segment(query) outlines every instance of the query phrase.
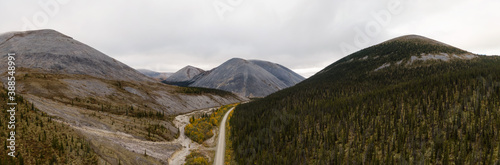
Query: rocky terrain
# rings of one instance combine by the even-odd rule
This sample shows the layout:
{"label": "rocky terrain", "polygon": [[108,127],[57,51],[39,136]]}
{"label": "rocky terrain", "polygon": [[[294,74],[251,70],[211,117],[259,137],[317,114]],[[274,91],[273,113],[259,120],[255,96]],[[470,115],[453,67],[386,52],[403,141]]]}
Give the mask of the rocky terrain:
{"label": "rocky terrain", "polygon": [[[83,75],[88,75],[93,77],[127,81],[152,81],[151,79],[144,76],[140,73],[124,64],[104,54],[93,48],[56,31],[52,30],[37,30],[39,31],[16,32],[5,33],[0,36],[0,50],[3,56],[9,53],[16,53],[16,67],[21,68],[29,68],[50,73],[76,74]],[[6,58],[2,58],[0,66],[4,67],[6,64]]]}
{"label": "rocky terrain", "polygon": [[278,64],[263,61],[253,60],[246,60],[238,58],[233,58],[213,69],[207,73],[195,78],[194,82],[188,85],[194,87],[201,87],[219,89],[232,92],[247,97],[263,97],[296,84],[305,79],[303,77],[284,67]]}
{"label": "rocky terrain", "polygon": [[[238,58],[234,58],[227,61],[214,69],[200,73],[196,72],[196,75],[189,79],[185,78],[178,81],[171,81],[174,76],[171,76],[170,78],[163,82],[168,84],[181,86],[198,87],[217,89],[228,91],[245,97],[263,97],[275,92],[294,85],[305,79],[303,77],[283,66],[278,64],[265,61],[255,60],[246,60]],[[190,66],[182,69],[175,74],[180,73],[185,76],[186,71]]]}
{"label": "rocky terrain", "polygon": [[[180,145],[167,142],[175,139],[178,134],[178,130],[172,123],[174,116],[196,110],[219,106],[242,101],[246,99],[227,92],[197,88],[188,88],[166,85],[144,75],[124,64],[72,38],[53,30],[39,30],[23,32],[11,32],[0,35],[0,53],[4,58],[0,58],[0,67],[7,68],[7,58],[5,58],[8,53],[16,53],[16,92],[36,107],[61,122],[68,124],[87,138],[92,140],[93,149],[99,154],[101,162],[135,164],[166,162],[169,155]],[[151,159],[144,160],[135,158],[145,154],[149,154]],[[6,73],[2,73],[1,78],[5,87],[7,82]]]}

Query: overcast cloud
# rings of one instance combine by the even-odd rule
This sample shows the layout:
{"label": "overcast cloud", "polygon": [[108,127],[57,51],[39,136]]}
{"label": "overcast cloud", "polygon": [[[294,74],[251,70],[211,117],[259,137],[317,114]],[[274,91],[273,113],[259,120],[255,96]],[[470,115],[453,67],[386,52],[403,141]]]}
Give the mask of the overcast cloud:
{"label": "overcast cloud", "polygon": [[[475,53],[494,55],[500,54],[500,0],[376,0],[237,0],[100,0],[12,0],[0,2],[0,7],[2,24],[0,32],[19,31],[26,27],[26,20],[34,25],[29,28],[42,29],[54,29],[89,45],[134,68],[141,68],[159,71],[173,72],[187,65],[191,65],[206,69],[210,69],[233,57],[265,60],[281,64],[307,77],[339,59],[355,51],[402,35],[415,34],[426,36]],[[364,41],[358,38],[365,36]]]}

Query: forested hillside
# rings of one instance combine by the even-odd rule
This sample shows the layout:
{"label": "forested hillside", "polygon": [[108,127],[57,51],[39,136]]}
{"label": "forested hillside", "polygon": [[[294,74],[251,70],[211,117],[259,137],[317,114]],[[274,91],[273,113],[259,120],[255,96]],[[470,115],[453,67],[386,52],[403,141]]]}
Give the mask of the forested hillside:
{"label": "forested hillside", "polygon": [[231,120],[231,137],[236,159],[239,164],[373,164],[419,163],[432,164],[494,164],[500,161],[500,58],[496,56],[478,56],[436,41],[417,36],[407,36],[391,40],[357,52],[334,63],[312,77],[293,87],[278,92],[260,100],[237,106]]}
{"label": "forested hillside", "polygon": [[[15,113],[16,121],[14,130],[9,129],[11,118],[9,110],[11,106],[7,106],[7,101],[9,97],[5,89],[0,89],[0,103],[3,109],[0,113],[0,137],[4,143],[0,149],[0,165],[7,164],[31,164],[35,165],[42,164],[97,164],[99,158],[92,147],[91,142],[85,139],[82,135],[71,128],[67,125],[52,120],[52,117],[37,109],[35,105],[23,99],[23,97],[16,97],[17,109]],[[10,131],[15,131],[15,157],[11,157],[7,153],[11,152],[10,143],[7,139],[11,138]]]}

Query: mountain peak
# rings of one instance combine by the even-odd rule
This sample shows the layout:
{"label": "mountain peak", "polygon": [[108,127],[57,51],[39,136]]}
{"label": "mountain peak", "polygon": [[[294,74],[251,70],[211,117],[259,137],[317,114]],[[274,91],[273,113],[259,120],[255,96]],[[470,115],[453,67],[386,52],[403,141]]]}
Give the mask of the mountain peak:
{"label": "mountain peak", "polygon": [[168,82],[182,82],[191,80],[194,77],[205,71],[201,69],[190,65],[184,67],[183,68],[176,72],[166,79],[164,79]]}
{"label": "mountain peak", "polygon": [[57,31],[52,29],[42,29],[42,30],[22,31],[7,32],[7,33],[0,34],[0,44],[2,44],[8,40],[9,40],[16,37],[47,37],[45,38],[52,37],[59,37],[72,39],[72,38]]}
{"label": "mountain peak", "polygon": [[469,60],[477,57],[477,55],[441,42],[425,37],[417,35],[407,35],[399,37],[381,43],[361,50],[345,57],[319,72],[319,73],[332,72],[331,74],[342,74],[350,70],[355,70],[360,73],[364,72],[365,73],[373,71],[377,71],[394,66],[411,66],[415,64],[427,66],[427,61],[436,61],[447,62],[453,60]]}
{"label": "mountain peak", "polygon": [[67,36],[60,32],[52,29],[42,29],[38,30],[33,30],[24,32],[20,32],[20,33],[35,34],[41,34],[48,35],[46,34],[54,35],[65,36],[70,38],[72,37]]}
{"label": "mountain peak", "polygon": [[414,34],[409,34],[411,35],[406,35],[398,37],[397,37],[391,40],[432,40],[432,39],[422,36]]}
{"label": "mountain peak", "polygon": [[226,63],[248,63],[248,60],[247,60],[240,58],[231,58],[231,59],[225,62]]}
{"label": "mountain peak", "polygon": [[441,46],[452,47],[452,46],[423,36],[417,35],[411,34],[413,35],[407,35],[398,37],[387,41],[380,44],[387,44],[404,43],[408,43],[420,45],[434,45]]}
{"label": "mountain peak", "polygon": [[473,54],[466,51],[452,46],[429,38],[417,35],[406,35],[404,36],[398,37],[381,43],[361,50],[350,55],[338,61],[343,62],[355,59],[365,60],[366,59],[377,59],[381,60],[385,58],[387,59],[396,60],[408,59],[414,56],[419,56],[423,54],[445,54],[454,55]]}
{"label": "mountain peak", "polygon": [[197,78],[190,86],[197,87],[214,88],[228,91],[248,97],[263,97],[282,89],[292,86],[304,80],[304,78],[287,68],[277,64],[265,61],[255,60],[247,60],[239,58],[232,58],[219,66],[208,72],[201,74]]}
{"label": "mountain peak", "polygon": [[189,65],[186,66],[180,69],[183,70],[188,70],[192,69],[197,70],[202,70],[202,69]]}

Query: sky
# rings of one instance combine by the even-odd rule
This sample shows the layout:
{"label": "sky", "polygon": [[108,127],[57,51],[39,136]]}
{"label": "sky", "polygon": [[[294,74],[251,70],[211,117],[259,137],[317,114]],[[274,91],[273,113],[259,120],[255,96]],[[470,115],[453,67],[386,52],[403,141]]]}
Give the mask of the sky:
{"label": "sky", "polygon": [[164,72],[174,72],[185,66],[190,65],[209,70],[232,58],[257,59],[277,63],[289,68],[305,77],[309,77],[330,64],[354,52],[396,37],[412,34],[422,35],[474,53],[490,55],[500,55],[500,1],[496,0],[308,0],[105,0],[10,0],[0,2],[0,18],[2,22],[0,33],[4,32],[43,29],[53,29],[72,37],[136,69],[146,69]]}

